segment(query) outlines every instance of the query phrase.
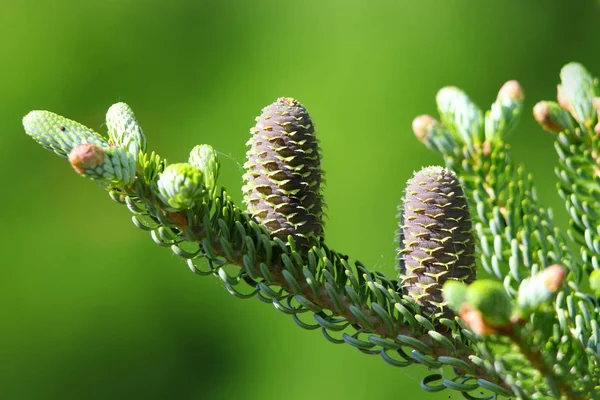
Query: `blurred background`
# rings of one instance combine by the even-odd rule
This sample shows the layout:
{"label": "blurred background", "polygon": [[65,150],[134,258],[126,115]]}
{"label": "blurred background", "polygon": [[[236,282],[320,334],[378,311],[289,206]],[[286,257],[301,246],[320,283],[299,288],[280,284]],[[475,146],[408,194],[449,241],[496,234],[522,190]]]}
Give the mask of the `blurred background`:
{"label": "blurred background", "polygon": [[500,2],[452,1],[313,0],[285,1],[23,0],[3,3],[0,15],[0,171],[3,184],[0,208],[4,227],[0,231],[0,399],[356,399],[385,397],[432,399],[460,398],[458,392],[425,393],[418,383],[428,372],[424,367],[397,369],[350,347],[330,344],[319,332],[302,330],[288,317],[255,299],[243,301],[230,296],[216,279],[193,276],[184,263],[131,224],[129,211],[113,202],[93,182],[75,175],[67,161],[45,151],[22,132],[21,118],[32,109],[47,109],[66,116],[104,133],[104,114],[111,104],[123,100],[132,106],[147,136],[150,147],[172,162],[184,161],[194,144],[209,143],[222,153],[222,183],[237,201],[241,200],[242,170],[249,130],[262,108],[280,96],[296,97],[309,109],[321,140],[329,218],[325,227],[329,245],[375,269],[394,275],[396,211],[406,180],[420,167],[443,162],[415,139],[411,130],[412,119],[421,113],[435,114],[435,94],[442,85],[459,85],[483,108],[490,106],[503,82],[515,78],[524,86],[528,100],[522,121],[510,140],[517,160],[533,173],[543,203],[554,208],[559,223],[565,226],[565,213],[555,189],[553,139],[534,124],[530,110],[537,100],[553,99],[561,65],[576,60],[600,76],[600,5],[597,1],[509,0]]}

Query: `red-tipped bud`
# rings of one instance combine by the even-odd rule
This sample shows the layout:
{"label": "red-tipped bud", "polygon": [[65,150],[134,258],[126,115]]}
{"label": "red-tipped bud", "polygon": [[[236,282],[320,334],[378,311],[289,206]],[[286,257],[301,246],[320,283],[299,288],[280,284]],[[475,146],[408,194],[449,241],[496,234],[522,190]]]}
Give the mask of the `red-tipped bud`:
{"label": "red-tipped bud", "polygon": [[570,108],[570,104],[567,99],[563,88],[561,84],[557,85],[557,101],[560,106],[566,110],[570,112],[571,106]]}
{"label": "red-tipped bud", "polygon": [[597,111],[598,114],[600,114],[600,97],[594,97],[592,100],[592,104],[593,108]]}
{"label": "red-tipped bud", "polygon": [[510,80],[504,84],[501,88],[498,93],[497,100],[501,101],[507,99],[520,102],[524,100],[524,92],[520,84],[515,80]]}
{"label": "red-tipped bud", "polygon": [[413,131],[420,142],[426,143],[429,136],[430,136],[434,126],[436,126],[440,124],[436,119],[429,115],[422,115],[415,118],[412,123],[412,127]]}
{"label": "red-tipped bud", "polygon": [[566,275],[566,271],[561,265],[555,264],[548,267],[541,272],[544,284],[548,290],[552,293],[556,293],[561,287],[564,282]]}
{"label": "red-tipped bud", "polygon": [[105,160],[105,152],[102,147],[91,144],[82,144],[74,147],[70,152],[68,156],[68,160],[72,166],[80,175],[84,175],[86,169],[93,168],[103,164]]}
{"label": "red-tipped bud", "polygon": [[566,271],[562,266],[554,264],[550,266],[538,273],[522,281],[519,288],[517,302],[522,314],[527,315],[539,309],[553,298],[563,285],[566,275]]}
{"label": "red-tipped bud", "polygon": [[534,106],[533,111],[534,118],[542,127],[544,129],[549,132],[556,133],[560,132],[566,129],[567,121],[570,121],[568,113],[556,103],[545,101],[541,101]]}
{"label": "red-tipped bud", "polygon": [[478,335],[483,336],[491,335],[497,333],[496,329],[484,320],[482,313],[478,310],[472,307],[468,303],[464,303],[459,312],[459,316],[465,323],[469,328],[473,332]]}

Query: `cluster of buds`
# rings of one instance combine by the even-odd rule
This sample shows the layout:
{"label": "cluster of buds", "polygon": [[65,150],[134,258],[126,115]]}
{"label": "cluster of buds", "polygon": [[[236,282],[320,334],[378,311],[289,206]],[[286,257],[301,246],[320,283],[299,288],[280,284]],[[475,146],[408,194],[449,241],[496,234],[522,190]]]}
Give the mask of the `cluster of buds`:
{"label": "cluster of buds", "polygon": [[443,88],[437,93],[436,100],[441,118],[441,122],[428,115],[422,115],[415,118],[412,125],[413,130],[417,138],[428,147],[444,154],[451,154],[465,146],[470,149],[480,147],[484,148],[484,153],[488,154],[492,142],[506,138],[513,130],[521,114],[524,98],[523,90],[517,81],[512,80],[505,83],[499,91],[496,100],[485,114],[478,108],[464,92],[453,86]]}
{"label": "cluster of buds", "polygon": [[557,102],[543,101],[536,104],[533,111],[534,117],[539,124],[546,130],[552,133],[559,133],[566,130],[571,131],[575,129],[575,123],[578,123],[584,132],[590,131],[600,136],[600,121],[594,125],[594,121],[598,121],[600,113],[600,99],[596,83],[590,73],[581,65],[577,63],[569,63],[561,69],[561,84],[557,85]]}
{"label": "cluster of buds", "polygon": [[[110,107],[105,120],[108,130],[108,140],[83,125],[48,111],[32,111],[22,120],[26,133],[43,146],[61,156],[67,157],[74,170],[81,175],[111,186],[129,186],[135,183],[139,167],[141,171],[148,166],[138,160],[146,151],[146,138],[131,108],[126,103],[117,103]],[[188,209],[200,204],[207,194],[214,194],[216,190],[216,182],[219,172],[219,162],[215,151],[208,144],[194,147],[190,154],[189,163],[174,164],[168,166],[158,174],[153,186],[158,196],[165,204],[167,208],[177,210]]]}
{"label": "cluster of buds", "polygon": [[504,334],[510,336],[514,324],[548,304],[562,287],[565,280],[566,272],[561,265],[551,265],[540,272],[522,281],[518,292],[517,301],[513,303],[500,282],[489,280],[479,280],[468,286],[455,281],[449,281],[444,285],[443,294],[448,306],[455,311],[473,332],[479,335]]}

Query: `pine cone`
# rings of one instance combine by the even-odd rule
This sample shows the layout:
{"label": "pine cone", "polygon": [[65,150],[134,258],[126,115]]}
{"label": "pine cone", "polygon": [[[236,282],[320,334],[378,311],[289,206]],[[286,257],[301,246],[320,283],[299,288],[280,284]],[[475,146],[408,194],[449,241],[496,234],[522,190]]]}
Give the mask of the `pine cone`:
{"label": "pine cone", "polygon": [[323,235],[323,199],[321,193],[322,173],[321,169],[318,143],[311,119],[307,111],[296,99],[280,97],[277,101],[263,109],[262,113],[257,119],[257,124],[251,131],[252,136],[247,144],[251,146],[247,153],[246,172],[243,177],[246,183],[243,189],[245,203],[250,214],[277,237],[286,240],[288,235],[292,236],[299,246],[311,246]]}
{"label": "pine cone", "polygon": [[399,278],[401,287],[428,313],[450,315],[442,296],[441,289],[446,280],[455,280],[469,283],[475,280],[476,273],[474,253],[474,239],[466,198],[454,173],[446,168],[433,166],[425,168],[418,172],[408,181],[403,205],[399,207],[401,211],[400,234],[400,248],[398,254],[400,274]]}

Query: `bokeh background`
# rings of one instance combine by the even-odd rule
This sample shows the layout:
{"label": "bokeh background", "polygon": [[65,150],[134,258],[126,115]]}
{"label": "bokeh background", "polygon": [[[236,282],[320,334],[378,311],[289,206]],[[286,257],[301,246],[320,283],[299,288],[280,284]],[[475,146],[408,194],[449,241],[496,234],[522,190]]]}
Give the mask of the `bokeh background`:
{"label": "bokeh background", "polygon": [[350,347],[330,344],[318,332],[299,329],[289,317],[256,300],[241,301],[229,295],[216,279],[193,276],[185,264],[132,225],[128,211],[112,202],[93,182],[74,174],[67,162],[42,149],[23,133],[20,118],[32,109],[49,109],[103,132],[104,113],[111,104],[121,100],[131,104],[148,137],[149,147],[173,162],[185,160],[194,144],[209,143],[222,153],[222,183],[239,202],[245,145],[254,116],[279,96],[295,96],[309,109],[320,136],[327,179],[325,194],[328,205],[327,237],[330,245],[376,269],[394,275],[396,209],[406,180],[421,166],[441,163],[441,158],[423,147],[411,133],[411,121],[418,114],[435,112],[434,94],[444,85],[458,85],[483,107],[490,106],[504,81],[517,78],[527,91],[527,105],[520,126],[510,139],[516,156],[534,175],[542,200],[554,209],[563,227],[566,216],[555,190],[552,138],[536,126],[529,110],[538,100],[554,98],[561,65],[578,60],[600,75],[600,5],[597,1],[567,0],[444,1],[320,0],[286,1],[22,0],[3,2],[0,13],[0,172],[1,176],[0,283],[0,399],[267,399],[460,398],[456,392],[425,393],[418,387],[426,368],[394,369],[376,357],[364,355]]}

